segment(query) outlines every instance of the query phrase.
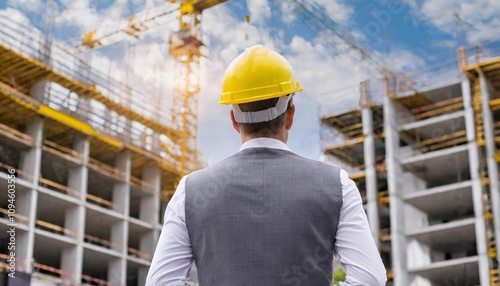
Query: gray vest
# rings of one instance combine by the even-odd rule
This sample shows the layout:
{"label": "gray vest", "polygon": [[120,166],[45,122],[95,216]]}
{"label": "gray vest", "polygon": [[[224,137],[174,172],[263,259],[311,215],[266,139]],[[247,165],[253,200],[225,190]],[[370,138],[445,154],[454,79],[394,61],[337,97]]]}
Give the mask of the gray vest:
{"label": "gray vest", "polygon": [[248,285],[257,286],[294,285],[331,286],[333,253],[333,247],[342,204],[342,187],[340,179],[340,169],[315,161],[304,158],[287,151],[268,148],[250,148],[239,152],[217,164],[190,174],[186,181],[186,223],[201,286],[239,286]]}

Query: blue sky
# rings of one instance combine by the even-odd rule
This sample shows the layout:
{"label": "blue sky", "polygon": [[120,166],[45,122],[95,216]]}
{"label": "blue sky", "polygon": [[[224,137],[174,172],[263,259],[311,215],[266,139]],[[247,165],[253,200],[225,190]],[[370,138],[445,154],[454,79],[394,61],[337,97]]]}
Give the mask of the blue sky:
{"label": "blue sky", "polygon": [[[318,110],[326,105],[346,105],[355,108],[356,95],[340,96],[334,91],[349,87],[355,87],[364,76],[364,70],[342,55],[319,34],[308,27],[281,3],[286,1],[256,0],[233,0],[205,11],[203,19],[204,40],[208,46],[207,57],[202,60],[202,90],[200,94],[199,129],[198,147],[209,162],[218,161],[239,150],[239,136],[232,130],[228,117],[229,108],[217,105],[223,73],[229,62],[247,47],[259,43],[267,45],[277,50],[290,60],[305,91],[296,97],[297,114],[289,142],[290,148],[301,155],[319,160],[321,153]],[[468,1],[450,0],[352,0],[301,0],[319,8],[335,22],[393,68],[410,73],[456,58],[456,49],[460,43],[469,46],[500,37],[500,0],[472,0]],[[145,33],[139,40],[130,39],[94,52],[91,62],[99,69],[118,75],[128,68],[138,78],[153,74],[162,85],[166,98],[171,97],[171,75],[172,61],[168,54],[167,38],[170,33],[176,29],[177,23],[173,18],[169,23]],[[165,4],[166,0],[55,0],[58,6],[52,14],[54,39],[68,43],[76,40],[82,33],[149,8]],[[43,29],[45,0],[1,0],[0,5],[0,17],[5,16]],[[244,22],[247,14],[251,15],[250,23]]]}

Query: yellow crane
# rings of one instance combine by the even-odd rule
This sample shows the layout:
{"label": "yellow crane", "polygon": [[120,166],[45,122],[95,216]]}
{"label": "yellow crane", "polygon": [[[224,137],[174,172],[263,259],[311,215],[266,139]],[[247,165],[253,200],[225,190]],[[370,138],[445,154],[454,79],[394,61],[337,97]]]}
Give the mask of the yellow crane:
{"label": "yellow crane", "polygon": [[[183,173],[194,170],[198,167],[198,161],[196,145],[198,109],[198,96],[200,89],[199,81],[200,73],[200,59],[202,55],[200,49],[204,45],[201,36],[201,25],[202,21],[201,14],[205,10],[229,0],[169,0],[165,4],[138,13],[130,17],[97,29],[84,34],[79,49],[85,51],[110,45],[131,36],[137,37],[143,32],[163,24],[172,19],[171,15],[177,12],[179,16],[179,30],[171,34],[169,38],[169,53],[175,60],[174,75],[174,88],[173,103],[171,112],[172,128],[178,132],[177,136],[170,136],[170,138],[177,138],[178,142],[171,144],[178,147],[173,151],[171,146],[164,146],[166,150],[179,159],[179,167]],[[172,4],[181,4],[176,6]]]}

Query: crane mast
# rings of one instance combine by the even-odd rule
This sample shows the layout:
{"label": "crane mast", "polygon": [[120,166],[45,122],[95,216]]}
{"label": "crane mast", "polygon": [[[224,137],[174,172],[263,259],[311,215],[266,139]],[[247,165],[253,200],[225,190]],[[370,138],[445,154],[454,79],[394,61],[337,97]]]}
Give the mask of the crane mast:
{"label": "crane mast", "polygon": [[179,31],[172,33],[169,38],[169,53],[173,57],[175,62],[174,73],[174,89],[173,104],[171,112],[173,128],[180,131],[179,141],[177,145],[178,150],[173,150],[179,158],[180,167],[183,173],[189,170],[198,169],[198,165],[189,165],[198,163],[196,143],[198,114],[198,96],[200,89],[200,60],[202,56],[200,49],[203,45],[201,34],[202,11],[229,0],[186,0],[182,1],[170,0],[171,3],[180,2]]}

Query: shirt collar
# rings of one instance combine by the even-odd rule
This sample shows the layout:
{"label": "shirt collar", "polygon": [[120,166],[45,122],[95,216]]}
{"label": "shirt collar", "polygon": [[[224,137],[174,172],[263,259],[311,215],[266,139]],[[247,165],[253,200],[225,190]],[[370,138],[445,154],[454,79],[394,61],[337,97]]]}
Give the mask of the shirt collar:
{"label": "shirt collar", "polygon": [[247,141],[241,146],[240,151],[245,149],[252,148],[270,148],[283,150],[290,151],[289,147],[286,144],[279,140],[271,138],[264,138],[260,137],[262,138],[255,138]]}

